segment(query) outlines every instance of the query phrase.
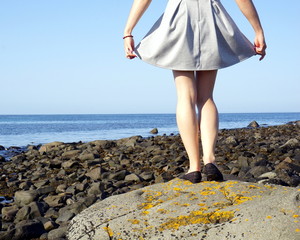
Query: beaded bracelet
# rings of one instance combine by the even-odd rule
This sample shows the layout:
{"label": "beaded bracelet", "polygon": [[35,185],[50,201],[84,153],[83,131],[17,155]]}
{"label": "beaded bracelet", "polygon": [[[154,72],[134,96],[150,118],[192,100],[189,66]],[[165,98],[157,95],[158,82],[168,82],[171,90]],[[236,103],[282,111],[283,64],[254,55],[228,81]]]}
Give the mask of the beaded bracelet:
{"label": "beaded bracelet", "polygon": [[129,37],[133,38],[133,35],[127,35],[122,38],[124,39]]}

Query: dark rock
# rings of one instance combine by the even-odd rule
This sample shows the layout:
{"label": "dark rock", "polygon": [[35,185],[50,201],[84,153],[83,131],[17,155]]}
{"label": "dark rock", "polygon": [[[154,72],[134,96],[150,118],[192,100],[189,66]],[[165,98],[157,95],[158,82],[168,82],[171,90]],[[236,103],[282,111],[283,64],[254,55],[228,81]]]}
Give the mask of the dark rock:
{"label": "dark rock", "polygon": [[5,149],[5,147],[1,145],[0,146],[0,151],[6,150]]}
{"label": "dark rock", "polygon": [[151,130],[150,133],[154,134],[158,134],[158,130],[159,129],[155,128]]}
{"label": "dark rock", "polygon": [[120,170],[122,171],[117,171],[119,172],[109,174],[108,179],[111,179],[119,181],[124,180],[127,173],[127,171],[125,170]]}
{"label": "dark rock", "polygon": [[249,170],[249,173],[255,177],[256,178],[257,178],[264,173],[269,172],[269,169],[267,167],[263,166],[257,166],[253,167],[253,168]]}
{"label": "dark rock", "polygon": [[13,239],[28,239],[37,238],[46,232],[42,223],[38,221],[34,220],[25,220],[16,224],[15,229],[15,234]]}
{"label": "dark rock", "polygon": [[255,121],[253,121],[246,127],[251,128],[257,128],[261,126]]}
{"label": "dark rock", "polygon": [[44,215],[49,208],[48,204],[47,204],[44,202],[33,202],[28,205],[28,206],[30,209],[30,214],[29,212],[30,219],[32,219],[40,217]]}
{"label": "dark rock", "polygon": [[0,162],[5,162],[6,161],[5,157],[4,157],[0,155]]}

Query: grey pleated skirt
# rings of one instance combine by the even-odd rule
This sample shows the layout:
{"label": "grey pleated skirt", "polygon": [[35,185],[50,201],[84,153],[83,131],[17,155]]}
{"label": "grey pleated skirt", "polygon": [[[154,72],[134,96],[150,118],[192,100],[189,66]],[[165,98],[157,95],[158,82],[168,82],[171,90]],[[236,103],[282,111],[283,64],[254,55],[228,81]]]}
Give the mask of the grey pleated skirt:
{"label": "grey pleated skirt", "polygon": [[175,70],[186,70],[190,71],[203,70],[211,70],[223,68],[230,66],[255,55],[254,46],[243,34],[238,28],[219,0],[169,0],[165,12],[157,21],[140,43],[136,46],[135,51],[138,57],[146,62],[159,67]]}

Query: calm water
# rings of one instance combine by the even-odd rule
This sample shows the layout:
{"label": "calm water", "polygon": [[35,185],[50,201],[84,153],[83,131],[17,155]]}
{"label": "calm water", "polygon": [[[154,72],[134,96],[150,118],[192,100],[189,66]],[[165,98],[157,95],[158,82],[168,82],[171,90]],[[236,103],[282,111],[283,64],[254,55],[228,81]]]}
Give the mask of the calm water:
{"label": "calm water", "polygon": [[[14,146],[25,146],[29,144],[37,144],[55,141],[69,142],[88,141],[96,140],[117,139],[136,135],[140,135],[144,137],[151,136],[149,131],[157,126],[160,134],[177,134],[178,130],[176,124],[175,114],[113,114],[109,115],[103,114],[97,115],[0,115],[0,145],[5,147]],[[246,127],[251,121],[256,120],[259,124],[272,125],[284,124],[291,121],[300,120],[300,113],[227,113],[225,114],[220,114],[220,129],[225,129]]]}

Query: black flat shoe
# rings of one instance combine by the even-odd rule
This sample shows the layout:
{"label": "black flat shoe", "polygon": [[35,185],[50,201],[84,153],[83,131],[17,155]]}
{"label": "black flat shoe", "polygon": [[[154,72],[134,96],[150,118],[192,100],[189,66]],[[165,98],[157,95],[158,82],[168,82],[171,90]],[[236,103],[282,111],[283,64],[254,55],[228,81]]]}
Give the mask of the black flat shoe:
{"label": "black flat shoe", "polygon": [[193,171],[195,172],[191,172],[186,174],[179,178],[186,180],[187,180],[195,184],[196,183],[197,183],[201,182],[202,176],[200,171]]}
{"label": "black flat shoe", "polygon": [[222,174],[219,170],[214,164],[210,163],[209,163],[204,166],[204,173],[205,173],[207,177],[207,181],[224,181],[223,175]]}

